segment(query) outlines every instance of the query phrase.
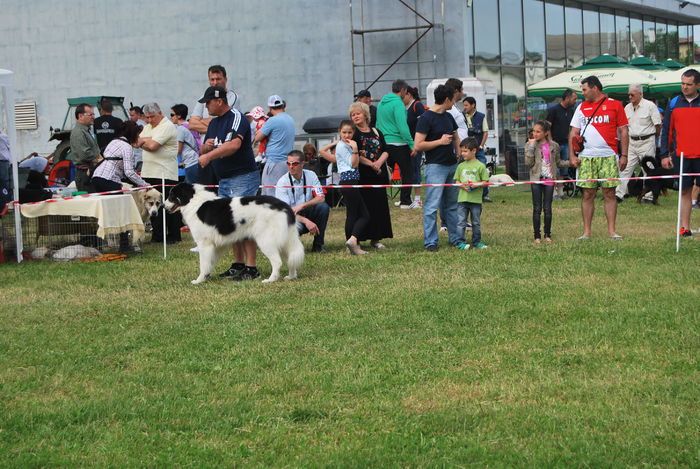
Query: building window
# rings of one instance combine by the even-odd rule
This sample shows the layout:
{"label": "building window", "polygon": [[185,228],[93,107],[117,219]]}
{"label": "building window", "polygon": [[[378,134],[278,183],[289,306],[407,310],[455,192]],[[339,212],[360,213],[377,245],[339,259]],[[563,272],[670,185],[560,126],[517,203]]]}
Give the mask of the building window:
{"label": "building window", "polygon": [[583,64],[583,29],[581,5],[579,3],[567,1],[565,9],[566,42],[567,58],[567,68],[572,68]]}
{"label": "building window", "polygon": [[616,17],[616,42],[617,56],[628,61],[630,58],[630,21],[624,12],[619,12],[618,10]]}
{"label": "building window", "polygon": [[657,19],[656,22],[656,45],[657,61],[664,61],[669,57],[667,45],[667,26],[665,20]]}
{"label": "building window", "polygon": [[521,5],[521,0],[501,0],[498,2],[500,11],[500,27],[501,33],[500,37],[501,47],[501,63],[505,65],[523,65],[524,61],[523,54],[524,49],[523,42],[523,29]]}
{"label": "building window", "polygon": [[545,61],[546,59],[545,24],[544,3],[540,0],[523,0],[523,13],[524,23],[527,29],[527,33],[525,36],[525,62],[526,66],[542,67],[546,65]]}
{"label": "building window", "polygon": [[583,12],[584,56],[585,60],[593,59],[601,54],[600,39],[599,17],[597,9],[585,9]]}
{"label": "building window", "polygon": [[667,40],[668,58],[675,60],[679,60],[679,36],[678,25],[669,21],[667,31]]}
{"label": "building window", "polygon": [[546,21],[546,33],[547,63],[548,67],[561,68],[565,67],[566,50],[565,43],[564,16],[564,9],[561,2],[545,3]]}
{"label": "building window", "polygon": [[473,10],[474,20],[473,24],[474,32],[475,56],[475,63],[500,64],[499,45],[498,2],[491,0],[475,0],[473,4]]}
{"label": "building window", "polygon": [[630,58],[634,58],[645,54],[644,49],[644,36],[643,23],[640,16],[631,15],[630,20]]}
{"label": "building window", "polygon": [[606,53],[612,55],[617,55],[615,36],[615,18],[611,10],[602,8],[600,10],[600,27],[601,53]]}
{"label": "building window", "polygon": [[644,17],[643,23],[644,35],[644,50],[645,56],[653,60],[657,60],[656,37],[656,33],[655,22],[654,18],[648,17]]}
{"label": "building window", "polygon": [[679,28],[679,58],[681,62],[685,64],[689,64],[693,63],[693,53],[692,26],[682,25]]}

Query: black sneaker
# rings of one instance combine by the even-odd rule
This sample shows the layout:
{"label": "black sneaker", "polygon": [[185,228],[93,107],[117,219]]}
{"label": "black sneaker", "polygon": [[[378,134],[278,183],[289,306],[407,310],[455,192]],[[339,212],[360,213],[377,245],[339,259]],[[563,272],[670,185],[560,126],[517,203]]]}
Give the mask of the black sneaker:
{"label": "black sneaker", "polygon": [[311,251],[313,253],[317,253],[321,254],[326,253],[326,251],[323,246],[312,246]]}
{"label": "black sneaker", "polygon": [[250,267],[246,266],[240,273],[239,275],[228,278],[233,281],[237,281],[252,280],[256,279],[260,277],[260,273],[256,267]]}
{"label": "black sneaker", "polygon": [[436,252],[438,251],[438,247],[435,245],[431,245],[433,244],[426,246],[425,249],[426,250],[430,252]]}
{"label": "black sneaker", "polygon": [[245,264],[241,263],[232,263],[231,267],[227,270],[219,275],[219,277],[233,277],[238,276],[242,273],[245,268]]}

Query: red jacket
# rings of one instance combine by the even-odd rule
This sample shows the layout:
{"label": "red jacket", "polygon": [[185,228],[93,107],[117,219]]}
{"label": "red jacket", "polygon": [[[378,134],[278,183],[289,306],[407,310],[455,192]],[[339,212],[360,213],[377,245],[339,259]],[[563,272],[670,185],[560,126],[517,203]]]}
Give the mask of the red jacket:
{"label": "red jacket", "polygon": [[674,109],[671,118],[669,131],[668,135],[669,139],[668,143],[671,148],[671,138],[675,135],[675,150],[678,157],[682,152],[685,158],[700,158],[700,139],[698,139],[697,134],[700,127],[700,107],[683,107]]}

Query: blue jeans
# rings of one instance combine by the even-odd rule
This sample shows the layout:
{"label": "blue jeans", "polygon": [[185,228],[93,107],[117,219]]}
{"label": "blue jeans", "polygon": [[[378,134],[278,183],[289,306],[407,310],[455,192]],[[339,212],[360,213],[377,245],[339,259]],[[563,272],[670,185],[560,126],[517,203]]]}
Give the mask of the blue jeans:
{"label": "blue jeans", "polygon": [[[477,160],[481,162],[485,165],[487,164],[485,153],[483,149],[479,148],[477,151],[476,156]],[[485,186],[483,189],[482,199],[488,196],[489,192],[489,187]]]}
{"label": "blue jeans", "polygon": [[[439,208],[442,217],[447,225],[450,244],[454,246],[465,242],[464,229],[460,232],[457,226],[457,203],[458,187],[426,187],[423,208],[423,218],[424,246],[438,245],[437,212]],[[458,163],[452,165],[430,164],[425,164],[425,174],[426,184],[454,184],[454,174]]]}
{"label": "blue jeans", "polygon": [[185,182],[193,184],[197,183],[199,178],[199,165],[200,164],[196,163],[186,168],[185,169]]}
{"label": "blue jeans", "polygon": [[458,202],[458,228],[463,234],[467,226],[468,215],[471,214],[472,234],[472,244],[473,246],[477,244],[481,241],[480,216],[482,211],[482,204],[478,203],[464,202]]}
{"label": "blue jeans", "polygon": [[[560,145],[560,160],[564,161],[568,161],[569,160],[569,156],[568,145]],[[569,174],[569,168],[560,168],[559,171],[559,176],[562,177],[567,177]]]}
{"label": "blue jeans", "polygon": [[[311,206],[300,211],[299,215],[307,218],[316,224],[319,230],[319,234],[314,236],[312,248],[320,248],[324,246],[324,238],[329,215],[330,207],[324,202],[321,203]],[[304,224],[300,222],[296,222],[297,230],[300,235],[308,233],[308,230]]]}
{"label": "blue jeans", "polygon": [[416,184],[422,184],[422,176],[421,172],[423,152],[417,152],[416,157],[412,158],[413,162],[413,176],[414,174],[413,183]]}
{"label": "blue jeans", "polygon": [[260,183],[260,176],[259,171],[255,170],[248,173],[221,179],[219,181],[218,196],[227,198],[247,196],[255,196],[258,190]]}

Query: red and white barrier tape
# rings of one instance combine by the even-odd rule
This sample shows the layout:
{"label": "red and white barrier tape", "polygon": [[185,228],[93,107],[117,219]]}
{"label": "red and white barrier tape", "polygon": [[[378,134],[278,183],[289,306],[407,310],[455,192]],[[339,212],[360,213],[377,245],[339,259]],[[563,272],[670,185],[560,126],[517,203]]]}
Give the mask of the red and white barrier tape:
{"label": "red and white barrier tape", "polygon": [[[488,182],[478,183],[455,183],[433,184],[380,184],[332,185],[323,185],[322,188],[327,189],[356,188],[360,189],[369,188],[402,188],[409,187],[413,188],[434,187],[464,187],[465,185],[469,187],[491,187],[525,185],[542,184],[558,184],[586,182],[599,182],[643,180],[666,179],[678,179],[682,175],[665,175],[663,176],[645,176],[622,178],[580,179],[550,179],[542,181],[519,181],[492,183]],[[17,206],[41,204],[81,198],[87,198],[97,196],[130,193],[134,191],[162,187],[161,185],[150,185],[136,188],[85,194],[59,198],[54,198],[40,201],[21,204],[16,201],[12,203]],[[314,188],[318,186],[289,186],[261,185],[260,188]],[[700,176],[700,173],[683,173],[682,176]],[[215,185],[208,185],[204,187],[219,187]],[[166,187],[174,187],[174,185],[166,185]]]}
{"label": "red and white barrier tape", "polygon": [[45,203],[50,203],[65,200],[94,197],[94,196],[109,195],[113,195],[129,193],[140,190],[155,188],[161,186],[156,186],[148,185],[150,186],[137,187],[126,189],[93,193],[82,194],[73,196],[64,197],[48,199],[40,201],[23,203],[22,204],[16,201],[13,202],[13,204],[18,206],[23,205],[33,205]]}

